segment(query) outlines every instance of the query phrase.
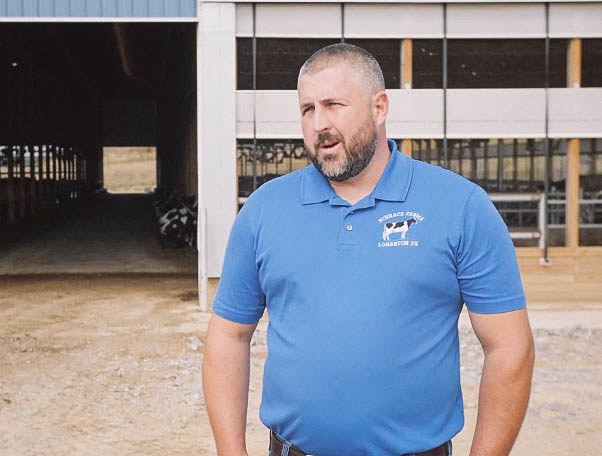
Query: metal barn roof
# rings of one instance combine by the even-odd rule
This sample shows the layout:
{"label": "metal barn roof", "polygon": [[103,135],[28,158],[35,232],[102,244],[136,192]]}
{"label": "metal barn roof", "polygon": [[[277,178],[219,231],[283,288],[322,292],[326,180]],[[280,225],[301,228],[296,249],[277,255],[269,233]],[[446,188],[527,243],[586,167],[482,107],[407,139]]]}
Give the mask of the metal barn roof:
{"label": "metal barn roof", "polygon": [[0,17],[29,18],[150,18],[195,18],[197,14],[196,7],[196,0],[0,0]]}

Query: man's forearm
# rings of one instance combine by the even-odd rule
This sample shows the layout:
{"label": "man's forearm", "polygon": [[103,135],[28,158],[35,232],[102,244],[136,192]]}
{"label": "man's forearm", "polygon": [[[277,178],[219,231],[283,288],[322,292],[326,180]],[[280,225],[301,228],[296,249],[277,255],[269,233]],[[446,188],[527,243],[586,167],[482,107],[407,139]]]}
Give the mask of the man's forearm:
{"label": "man's forearm", "polygon": [[513,445],[523,420],[529,399],[534,356],[533,346],[529,346],[519,355],[510,348],[499,349],[486,354],[482,375],[479,394],[477,422],[471,450],[470,456],[507,456]]}
{"label": "man's forearm", "polygon": [[237,340],[209,332],[207,336],[203,367],[203,389],[206,406],[216,443],[218,455],[222,456],[246,456],[245,432],[247,416],[250,358],[248,341]]}

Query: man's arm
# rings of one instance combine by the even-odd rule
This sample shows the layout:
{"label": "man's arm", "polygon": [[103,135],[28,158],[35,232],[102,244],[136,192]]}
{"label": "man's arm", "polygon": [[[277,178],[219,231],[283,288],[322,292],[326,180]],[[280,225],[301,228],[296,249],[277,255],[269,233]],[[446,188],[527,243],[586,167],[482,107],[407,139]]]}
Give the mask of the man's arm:
{"label": "man's arm", "polygon": [[213,313],[208,326],[202,371],[204,399],[216,443],[218,455],[229,456],[247,456],[245,436],[247,416],[250,363],[250,341],[257,324],[241,324],[229,321]]}
{"label": "man's arm", "polygon": [[535,353],[533,340],[526,309],[496,314],[482,314],[468,312],[475,332],[483,348],[485,357],[479,393],[477,421],[471,449],[470,456],[507,456],[510,452],[520,428],[528,404]]}

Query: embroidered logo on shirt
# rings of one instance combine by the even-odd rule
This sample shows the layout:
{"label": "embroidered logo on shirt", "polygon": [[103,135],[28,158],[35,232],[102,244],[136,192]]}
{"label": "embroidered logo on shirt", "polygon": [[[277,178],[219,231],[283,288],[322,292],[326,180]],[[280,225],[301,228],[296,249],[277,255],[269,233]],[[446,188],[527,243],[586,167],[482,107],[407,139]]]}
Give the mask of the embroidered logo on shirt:
{"label": "embroidered logo on shirt", "polygon": [[[382,242],[378,242],[378,247],[418,246],[419,244],[418,240],[406,239],[406,236],[411,229],[412,225],[423,221],[424,217],[417,213],[409,211],[399,211],[401,212],[389,213],[378,219],[378,223],[383,223]],[[393,220],[391,219],[403,218],[406,220]]]}

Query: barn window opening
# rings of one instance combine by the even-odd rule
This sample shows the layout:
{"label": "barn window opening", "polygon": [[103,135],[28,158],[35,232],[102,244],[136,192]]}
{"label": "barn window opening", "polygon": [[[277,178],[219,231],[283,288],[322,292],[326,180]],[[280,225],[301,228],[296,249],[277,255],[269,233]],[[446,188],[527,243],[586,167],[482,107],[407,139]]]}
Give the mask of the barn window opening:
{"label": "barn window opening", "polygon": [[103,165],[104,185],[107,191],[111,193],[149,193],[154,191],[157,185],[156,147],[103,147]]}

